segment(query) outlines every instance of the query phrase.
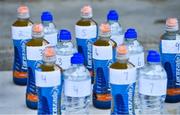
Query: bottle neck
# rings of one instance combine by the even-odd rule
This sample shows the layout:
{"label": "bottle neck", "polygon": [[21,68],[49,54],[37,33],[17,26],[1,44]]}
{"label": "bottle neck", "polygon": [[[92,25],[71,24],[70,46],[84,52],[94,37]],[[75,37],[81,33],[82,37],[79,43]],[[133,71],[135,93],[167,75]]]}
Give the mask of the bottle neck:
{"label": "bottle neck", "polygon": [[162,63],[158,62],[147,62],[149,66],[150,65],[160,65]]}
{"label": "bottle neck", "polygon": [[17,17],[19,18],[17,19],[26,19],[30,18],[30,17],[29,13],[26,13],[22,14],[18,13]]}
{"label": "bottle neck", "polygon": [[81,18],[84,19],[88,19],[86,20],[91,19],[92,19],[93,16],[91,12],[90,14],[86,14],[88,15],[81,14]]}
{"label": "bottle neck", "polygon": [[107,33],[101,32],[100,35],[100,39],[109,40],[111,36],[110,33],[111,32],[105,32]]}
{"label": "bottle neck", "polygon": [[171,31],[167,30],[166,29],[166,33],[167,33],[171,35],[176,35],[178,32],[178,30]]}
{"label": "bottle neck", "polygon": [[80,64],[72,64],[72,67],[75,67],[84,66],[82,63]]}
{"label": "bottle neck", "polygon": [[18,18],[18,20],[23,21],[28,21],[30,19],[28,18]]}
{"label": "bottle neck", "polygon": [[44,34],[45,33],[33,33],[32,36],[33,39],[43,38]]}
{"label": "bottle neck", "polygon": [[54,21],[42,21],[42,24],[45,26],[50,26],[48,25]]}
{"label": "bottle neck", "polygon": [[43,56],[43,61],[44,65],[46,65],[51,66],[55,64],[56,60],[56,56],[50,57]]}
{"label": "bottle neck", "polygon": [[125,55],[118,55],[117,58],[117,62],[122,63],[123,64],[128,63],[129,58],[127,54]]}

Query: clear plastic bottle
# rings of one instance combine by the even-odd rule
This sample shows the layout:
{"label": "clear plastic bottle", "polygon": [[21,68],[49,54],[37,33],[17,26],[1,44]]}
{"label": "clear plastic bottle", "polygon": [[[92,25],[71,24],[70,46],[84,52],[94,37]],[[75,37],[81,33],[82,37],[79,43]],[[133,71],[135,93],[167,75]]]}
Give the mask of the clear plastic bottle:
{"label": "clear plastic bottle", "polygon": [[140,110],[140,114],[144,114],[142,115],[149,114],[154,114],[159,115],[164,113],[164,103],[166,95],[167,81],[167,75],[165,70],[162,66],[160,61],[160,57],[159,53],[153,50],[150,50],[148,53],[147,60],[148,64],[147,64],[142,68],[139,71],[139,90]]}
{"label": "clear plastic bottle", "polygon": [[178,21],[176,18],[168,18],[166,22],[166,27],[165,31],[166,31],[161,37],[160,48],[161,60],[162,64],[166,71],[167,72],[168,80],[167,94],[166,99],[165,101],[169,103],[175,103],[180,102],[180,66],[180,35],[178,34],[179,30]]}
{"label": "clear plastic bottle", "polygon": [[56,56],[55,49],[51,46],[47,46],[43,52],[43,59],[42,63],[38,64],[35,71],[35,79],[37,88],[38,100],[38,115],[47,114],[55,115],[59,115],[60,113],[60,105],[61,93],[61,72],[62,68],[55,64],[56,60]]}
{"label": "clear plastic bottle", "polygon": [[88,70],[83,64],[84,62],[84,57],[81,55],[83,54],[75,53],[71,59],[72,66],[71,68],[66,70],[63,75],[64,75],[64,90],[65,98],[64,96],[65,103],[64,101],[65,107],[65,114],[68,115],[72,115],[76,114],[83,115],[88,114],[89,110],[90,99],[92,90],[91,87],[91,79],[90,74]]}
{"label": "clear plastic bottle", "polygon": [[56,47],[57,59],[56,64],[60,66],[63,70],[65,70],[69,68],[70,68],[71,64],[71,58],[76,51],[77,53],[77,50],[73,44],[71,40],[71,34],[68,30],[62,29],[64,30],[60,30],[58,36],[58,43]]}
{"label": "clear plastic bottle", "polygon": [[128,61],[129,59],[129,53],[127,48],[125,45],[121,45],[117,47],[117,61],[110,66],[110,76],[111,92],[112,96],[111,107],[111,114],[114,115],[123,115],[121,114],[133,115],[135,114],[134,107],[134,100],[135,86],[136,82],[137,70],[133,64]]}
{"label": "clear plastic bottle", "polygon": [[83,55],[85,59],[84,63],[88,70],[90,71],[92,79],[92,84],[94,81],[94,74],[93,69],[92,52],[92,47],[93,43],[97,40],[98,34],[98,28],[97,24],[93,19],[93,12],[91,6],[87,5],[85,5],[81,10],[81,19],[76,23],[75,27],[75,31],[77,46],[78,52],[82,54]]}
{"label": "clear plastic bottle", "polygon": [[111,108],[111,96],[109,80],[109,66],[115,61],[116,47],[116,43],[110,39],[110,25],[107,23],[102,23],[100,26],[100,34],[99,38],[93,45],[93,58],[95,77],[95,82],[93,88],[93,103],[94,107],[102,109],[107,109]]}
{"label": "clear plastic bottle", "polygon": [[48,44],[48,43],[44,38],[43,40],[44,35],[43,28],[42,24],[39,24],[37,23],[33,25],[32,30],[32,39],[26,43],[26,52],[27,58],[28,74],[27,86],[26,95],[26,103],[27,107],[31,108],[32,109],[37,109],[37,104],[38,100],[37,93],[37,89],[35,83],[35,72],[36,64],[40,61],[42,61],[42,53],[45,48]]}
{"label": "clear plastic bottle", "polygon": [[53,22],[53,14],[52,16],[51,12],[46,11],[42,13],[41,18],[42,23],[44,28],[44,39],[48,41],[52,46],[56,46],[57,44],[57,30],[55,24]]}
{"label": "clear plastic bottle", "polygon": [[27,76],[28,78],[27,71],[27,62],[26,57],[25,46],[26,42],[32,38],[31,33],[32,35],[32,21],[30,20],[30,16],[28,7],[24,5],[21,5],[17,10],[18,16],[17,16],[18,18],[13,24],[11,28],[12,32],[12,36],[14,48],[14,56],[13,73],[13,80],[15,84],[20,85],[26,85],[27,83]]}
{"label": "clear plastic bottle", "polygon": [[[144,56],[144,49],[140,42],[137,39],[137,33],[135,29],[131,28],[129,28],[125,33],[125,44],[128,48],[129,56],[129,62],[130,62],[138,69],[143,67],[145,63]],[[136,83],[137,83],[135,90],[135,104],[134,102],[135,106],[135,113],[138,114],[139,112],[139,107],[138,92],[138,75],[136,79]]]}
{"label": "clear plastic bottle", "polygon": [[110,10],[107,16],[107,20],[111,27],[111,39],[117,43],[117,45],[119,45],[123,43],[124,41],[124,36],[121,25],[120,24],[118,21],[119,17],[118,13],[114,10]]}

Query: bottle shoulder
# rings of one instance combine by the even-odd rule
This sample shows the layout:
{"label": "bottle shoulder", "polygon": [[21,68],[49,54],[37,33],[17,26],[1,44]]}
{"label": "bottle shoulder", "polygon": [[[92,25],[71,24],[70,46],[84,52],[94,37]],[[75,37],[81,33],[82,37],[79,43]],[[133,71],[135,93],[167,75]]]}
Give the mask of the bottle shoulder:
{"label": "bottle shoulder", "polygon": [[48,41],[42,38],[35,38],[37,39],[32,39],[27,42],[26,45],[29,46],[41,46],[48,45]]}
{"label": "bottle shoulder", "polygon": [[165,33],[161,35],[160,39],[163,40],[176,40],[176,36],[180,34],[176,33],[171,33],[173,34],[169,33],[165,32]]}
{"label": "bottle shoulder", "polygon": [[159,65],[145,65],[143,68],[139,69],[139,76],[147,79],[167,79],[167,75],[165,69],[161,66],[163,65],[157,64]]}
{"label": "bottle shoulder", "polygon": [[116,47],[117,46],[116,42],[110,39],[108,40],[102,39],[98,39],[95,43],[94,41],[94,45],[97,46],[110,46],[111,44],[112,47]]}
{"label": "bottle shoulder", "polygon": [[135,66],[131,63],[130,62],[124,63],[117,62],[113,63],[110,67],[110,68],[115,69],[121,69],[119,70],[123,69],[122,70],[134,68]]}
{"label": "bottle shoulder", "polygon": [[19,27],[32,26],[33,24],[34,23],[30,20],[16,20],[12,25],[12,26]]}
{"label": "bottle shoulder", "polygon": [[76,25],[79,26],[91,26],[96,25],[97,27],[97,23],[92,19],[87,19],[89,20],[85,19],[79,19],[81,20],[77,21]]}
{"label": "bottle shoulder", "polygon": [[92,79],[90,77],[90,73],[89,72],[84,65],[83,66],[79,66],[73,67],[73,66],[68,69],[64,71],[63,76],[64,74],[64,79],[72,80],[75,81],[79,80],[79,81],[88,79]]}
{"label": "bottle shoulder", "polygon": [[42,71],[43,72],[47,72],[56,71],[60,70],[58,71],[62,71],[62,68],[59,66],[55,64],[53,65],[49,65],[41,64],[36,67]]}
{"label": "bottle shoulder", "polygon": [[128,50],[131,54],[135,53],[139,53],[144,52],[144,48],[142,44],[138,41],[137,40],[129,42],[126,40],[125,43],[126,47],[127,45]]}

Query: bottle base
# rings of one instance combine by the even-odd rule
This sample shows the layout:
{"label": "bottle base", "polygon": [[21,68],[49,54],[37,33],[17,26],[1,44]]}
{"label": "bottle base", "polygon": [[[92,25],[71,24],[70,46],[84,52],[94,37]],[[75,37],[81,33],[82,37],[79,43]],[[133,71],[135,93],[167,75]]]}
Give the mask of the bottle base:
{"label": "bottle base", "polygon": [[178,96],[166,96],[165,102],[168,103],[176,103],[180,102],[180,95],[176,95]]}
{"label": "bottle base", "polygon": [[93,100],[93,105],[95,108],[102,109],[110,109],[111,107],[111,101],[102,102],[102,101]]}
{"label": "bottle base", "polygon": [[26,106],[31,109],[36,110],[37,108],[37,102],[33,102],[26,100]]}
{"label": "bottle base", "polygon": [[13,80],[14,84],[18,85],[23,86],[27,85],[27,78],[18,79],[18,78],[13,77]]}

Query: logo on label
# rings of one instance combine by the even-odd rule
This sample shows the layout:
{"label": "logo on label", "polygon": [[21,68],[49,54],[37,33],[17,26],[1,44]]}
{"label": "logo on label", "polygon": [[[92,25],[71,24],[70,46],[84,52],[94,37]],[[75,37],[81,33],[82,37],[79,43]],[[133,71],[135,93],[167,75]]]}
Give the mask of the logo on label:
{"label": "logo on label", "polygon": [[133,113],[133,102],[132,104],[133,100],[133,90],[134,88],[132,83],[130,86],[129,84],[127,91],[128,89],[128,105],[129,109],[128,107],[129,113]]}
{"label": "logo on label", "polygon": [[175,45],[177,47],[178,53],[180,50],[180,43],[178,41]]}
{"label": "logo on label", "polygon": [[26,71],[27,67],[26,54],[26,48],[25,50],[26,45],[26,41],[22,41],[21,45],[22,53],[22,69],[25,69]]}
{"label": "logo on label", "polygon": [[178,54],[175,59],[176,65],[176,85],[180,85],[180,56]]}
{"label": "logo on label", "polygon": [[58,105],[58,87],[54,87],[52,90],[52,94],[53,102],[53,108],[52,112],[53,110],[53,114],[57,114],[58,109],[57,111]]}
{"label": "logo on label", "polygon": [[92,68],[92,45],[90,41],[88,39],[87,46],[87,59],[88,63],[87,66],[88,68]]}

